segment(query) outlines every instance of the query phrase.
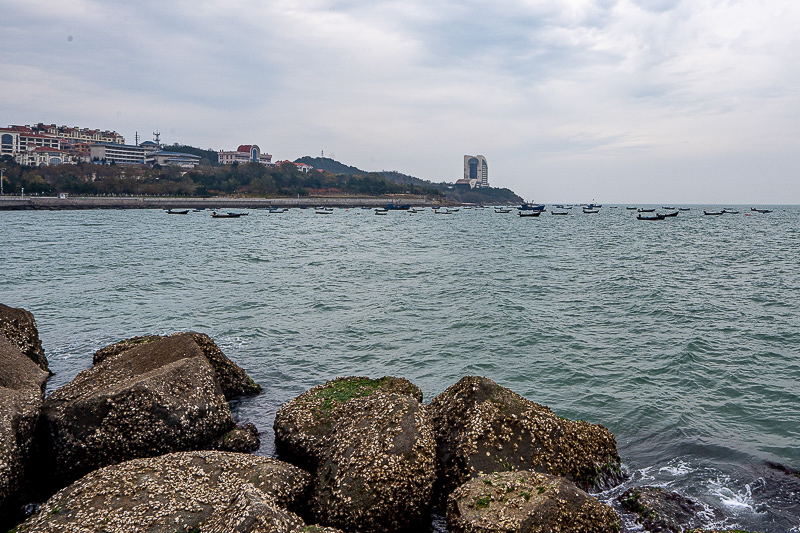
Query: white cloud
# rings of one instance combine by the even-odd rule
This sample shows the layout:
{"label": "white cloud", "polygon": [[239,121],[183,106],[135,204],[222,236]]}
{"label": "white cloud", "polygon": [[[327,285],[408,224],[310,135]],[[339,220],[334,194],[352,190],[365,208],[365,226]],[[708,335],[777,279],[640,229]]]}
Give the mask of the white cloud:
{"label": "white cloud", "polygon": [[[800,3],[748,0],[582,0],[426,1],[302,0],[172,3],[72,0],[55,3],[6,0],[1,21],[0,66],[3,70],[1,115],[9,123],[49,121],[116,129],[130,138],[135,130],[163,129],[167,141],[223,148],[254,141],[281,159],[334,151],[343,162],[372,169],[392,168],[437,181],[459,177],[462,153],[482,153],[489,158],[492,182],[531,197],[572,201],[575,193],[630,201],[654,194],[670,195],[671,201],[710,201],[719,193],[721,202],[749,201],[748,176],[767,161],[779,162],[758,176],[777,201],[800,201],[793,179],[798,171],[798,27]],[[726,176],[738,187],[717,187]]]}

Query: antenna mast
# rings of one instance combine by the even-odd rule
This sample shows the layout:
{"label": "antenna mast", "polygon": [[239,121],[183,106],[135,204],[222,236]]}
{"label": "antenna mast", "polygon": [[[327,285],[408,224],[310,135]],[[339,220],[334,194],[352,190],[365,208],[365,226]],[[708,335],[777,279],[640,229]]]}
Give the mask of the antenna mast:
{"label": "antenna mast", "polygon": [[156,144],[160,146],[160,132],[156,131],[158,132],[153,132],[154,140]]}

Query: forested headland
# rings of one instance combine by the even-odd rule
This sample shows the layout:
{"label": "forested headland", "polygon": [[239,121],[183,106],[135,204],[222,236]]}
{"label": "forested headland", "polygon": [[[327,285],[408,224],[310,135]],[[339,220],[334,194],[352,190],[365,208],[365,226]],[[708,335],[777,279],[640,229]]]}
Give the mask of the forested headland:
{"label": "forested headland", "polygon": [[201,166],[190,169],[173,166],[114,165],[97,162],[34,167],[19,165],[8,157],[0,161],[0,167],[5,167],[3,189],[5,193],[48,196],[60,194],[103,196],[185,196],[198,197],[231,196],[269,197],[348,196],[377,196],[406,194],[459,202],[476,203],[517,203],[522,199],[508,189],[487,188],[475,189],[457,187],[447,183],[434,183],[396,172],[370,172],[347,166],[330,159],[304,157],[297,160],[314,166],[314,170],[303,172],[291,161],[268,167],[258,163],[235,163],[231,165],[218,165],[215,152],[184,146],[169,146],[170,150],[201,155]]}

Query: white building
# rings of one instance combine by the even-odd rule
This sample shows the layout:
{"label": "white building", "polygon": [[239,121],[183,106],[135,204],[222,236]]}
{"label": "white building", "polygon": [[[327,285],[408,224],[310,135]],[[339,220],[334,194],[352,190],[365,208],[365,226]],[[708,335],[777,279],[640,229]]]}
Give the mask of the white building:
{"label": "white building", "polygon": [[92,161],[100,161],[108,163],[127,164],[144,164],[146,155],[149,151],[141,146],[123,145],[112,143],[97,143],[90,146],[90,156]]}
{"label": "white building", "polygon": [[231,164],[235,162],[239,163],[256,162],[260,163],[266,166],[272,165],[272,155],[265,153],[262,154],[260,148],[256,145],[240,145],[236,151],[218,151],[218,162],[223,165]]}
{"label": "white building", "polygon": [[488,176],[488,165],[485,157],[481,155],[474,156],[468,155],[464,155],[464,174],[463,179],[471,181],[470,182],[471,187],[489,187]]}
{"label": "white building", "polygon": [[196,155],[190,154],[166,151],[156,151],[146,154],[145,159],[145,164],[158,164],[164,166],[175,165],[184,168],[193,168],[199,165],[201,157]]}

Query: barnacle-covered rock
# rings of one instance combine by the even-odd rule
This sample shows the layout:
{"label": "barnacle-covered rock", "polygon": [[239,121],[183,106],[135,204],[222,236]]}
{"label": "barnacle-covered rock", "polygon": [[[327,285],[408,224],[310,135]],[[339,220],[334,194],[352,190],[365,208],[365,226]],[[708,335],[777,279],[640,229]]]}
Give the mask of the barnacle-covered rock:
{"label": "barnacle-covered rock", "polygon": [[41,344],[36,323],[33,314],[23,308],[13,308],[0,303],[0,335],[4,335],[38,366],[49,373],[48,362]]}
{"label": "barnacle-covered rock", "polygon": [[693,525],[699,514],[706,510],[702,505],[677,493],[668,491],[660,487],[643,486],[629,489],[617,498],[622,508],[637,515],[637,520],[644,528],[652,533],[678,533]]}
{"label": "barnacle-covered rock", "polygon": [[455,488],[481,473],[517,470],[531,470],[566,477],[584,490],[616,484],[621,477],[620,459],[613,434],[601,425],[563,419],[555,415],[548,407],[534,403],[486,378],[467,376],[432,400],[429,409],[436,433],[439,474],[437,493],[444,497]]}
{"label": "barnacle-covered rock", "polygon": [[448,498],[447,519],[449,530],[453,533],[616,533],[620,530],[620,519],[616,512],[610,507],[601,503],[564,478],[531,471],[494,473],[476,478],[456,489]]}
{"label": "barnacle-covered rock", "polygon": [[317,526],[309,526],[297,515],[278,505],[276,501],[253,487],[245,485],[238,492],[227,507],[218,507],[200,529],[200,533],[342,533],[338,530],[333,528]]}
{"label": "barnacle-covered rock", "polygon": [[233,429],[219,438],[212,446],[213,449],[224,451],[247,453],[255,452],[260,446],[260,438],[259,433],[256,427],[253,423],[246,423]]}
{"label": "barnacle-covered rock", "polygon": [[13,514],[12,510],[3,510],[5,504],[20,487],[28,465],[31,459],[36,424],[44,395],[44,387],[49,373],[39,367],[20,350],[17,345],[0,333],[0,515]]}
{"label": "barnacle-covered rock", "polygon": [[337,419],[329,435],[322,439],[322,447],[325,451],[324,459],[317,470],[312,501],[313,513],[320,523],[331,525],[349,531],[368,533],[396,531],[417,526],[430,509],[431,493],[435,477],[435,439],[425,408],[413,396],[390,393],[380,390],[365,397],[349,400],[339,408]]}
{"label": "barnacle-covered rock", "polygon": [[96,468],[136,458],[159,455],[171,452],[205,449],[235,425],[228,405],[216,379],[216,373],[191,335],[177,335],[122,352],[78,374],[75,379],[49,396],[42,407],[39,429],[41,464],[49,482],[61,487]]}
{"label": "barnacle-covered rock", "polygon": [[313,388],[281,406],[276,415],[274,425],[276,450],[281,458],[314,471],[326,452],[320,443],[331,433],[334,424],[340,417],[340,408],[350,401],[379,392],[407,395],[422,403],[422,394],[419,388],[403,378],[385,377],[375,380],[364,377],[346,377],[333,380]]}
{"label": "barnacle-covered rock", "polygon": [[269,501],[272,507],[295,509],[306,499],[311,476],[300,469],[273,459],[243,454],[212,451],[195,451],[134,460],[96,470],[57,493],[44,504],[36,515],[28,519],[17,530],[29,533],[51,533],[67,531],[121,533],[136,531],[196,531],[217,512],[224,512],[238,494],[244,492]]}
{"label": "barnacle-covered rock", "polygon": [[125,353],[125,357],[131,359],[138,357],[160,357],[164,362],[188,356],[180,350],[175,350],[176,344],[163,341],[167,339],[189,339],[195,343],[214,370],[216,380],[228,400],[242,395],[259,393],[262,389],[240,367],[228,359],[208,335],[194,332],[173,333],[167,337],[156,335],[140,336],[120,341],[98,350],[93,357],[93,364],[97,365],[109,358]]}

